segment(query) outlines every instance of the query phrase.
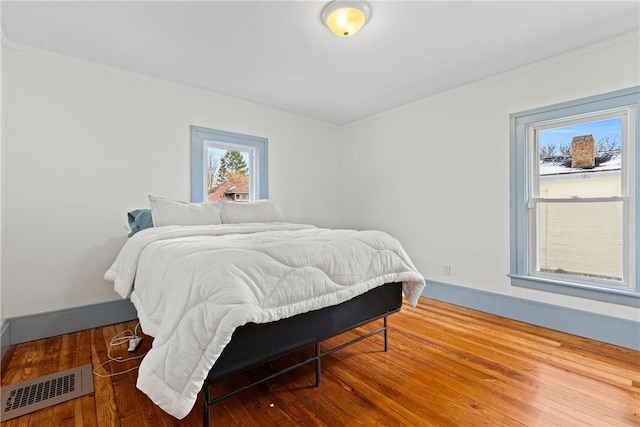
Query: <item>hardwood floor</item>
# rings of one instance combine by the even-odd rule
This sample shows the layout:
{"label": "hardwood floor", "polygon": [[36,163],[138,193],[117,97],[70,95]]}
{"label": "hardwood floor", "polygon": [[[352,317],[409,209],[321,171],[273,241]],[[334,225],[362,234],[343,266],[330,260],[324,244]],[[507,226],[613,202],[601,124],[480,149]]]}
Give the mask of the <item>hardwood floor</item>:
{"label": "hardwood floor", "polygon": [[[416,309],[405,305],[400,313],[390,316],[389,353],[383,353],[382,337],[378,335],[323,358],[322,386],[315,388],[314,365],[310,364],[212,406],[211,426],[629,426],[640,426],[640,352],[581,338],[423,298]],[[95,393],[2,423],[2,427],[79,426],[202,426],[202,403],[200,397],[193,410],[185,419],[179,421],[166,414],[135,388],[137,371],[110,378],[94,377]],[[5,357],[2,373],[2,386],[87,363],[96,367],[106,360],[109,341],[117,333],[136,326],[134,321],[18,345]],[[214,386],[211,393],[220,393],[293,360],[300,360],[314,350],[310,348]],[[368,325],[322,344],[328,348],[373,328]],[[135,362],[109,364],[109,370],[120,371],[136,366]],[[151,339],[146,336],[136,354],[140,354],[150,347]],[[127,353],[124,345],[111,352],[115,357]]]}

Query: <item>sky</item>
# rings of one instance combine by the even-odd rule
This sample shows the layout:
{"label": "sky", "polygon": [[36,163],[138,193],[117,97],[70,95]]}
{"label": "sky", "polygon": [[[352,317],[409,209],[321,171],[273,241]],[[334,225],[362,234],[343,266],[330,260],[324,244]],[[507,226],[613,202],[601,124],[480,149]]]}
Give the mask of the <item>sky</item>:
{"label": "sky", "polygon": [[596,144],[604,137],[608,136],[611,140],[615,140],[618,144],[617,148],[620,148],[622,120],[620,117],[610,119],[562,127],[547,129],[539,133],[539,141],[540,147],[544,147],[550,144],[561,145],[570,145],[574,136],[588,135],[589,134],[593,135]]}

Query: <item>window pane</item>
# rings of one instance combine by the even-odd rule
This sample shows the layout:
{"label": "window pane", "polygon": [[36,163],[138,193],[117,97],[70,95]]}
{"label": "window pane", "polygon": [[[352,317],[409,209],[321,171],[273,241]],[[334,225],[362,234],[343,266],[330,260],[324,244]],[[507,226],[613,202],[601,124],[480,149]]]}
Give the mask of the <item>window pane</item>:
{"label": "window pane", "polygon": [[[220,161],[228,151],[236,151],[240,153],[247,166],[247,193],[236,193],[237,201],[245,201],[261,199],[268,199],[268,140],[264,138],[195,126],[191,126],[191,202],[203,202],[208,200],[213,188],[220,184],[216,182],[219,172]],[[213,199],[219,198],[213,195]]]}
{"label": "window pane", "polygon": [[565,203],[557,203],[543,202],[537,203],[537,265],[538,272],[580,276],[586,278],[594,278],[621,282],[623,274],[623,203],[618,201],[613,202]]}
{"label": "window pane", "polygon": [[540,198],[601,197],[621,196],[622,132],[622,117],[615,117],[610,119],[585,122],[566,126],[546,127],[536,132],[539,162],[539,175],[538,192]]}
{"label": "window pane", "polygon": [[251,155],[250,151],[230,150],[210,145],[207,148],[207,166],[206,170],[207,178],[207,201],[214,202],[224,199],[231,202],[245,202],[250,200],[250,172],[251,164],[250,159]]}
{"label": "window pane", "polygon": [[[640,162],[638,126],[640,122],[640,86],[630,88],[511,114],[510,191],[511,222],[510,227],[511,258],[510,273],[512,285],[637,307],[640,290],[637,279],[639,250],[637,238],[640,221],[638,209]],[[592,164],[582,163],[578,151],[572,148],[574,140],[581,148],[593,146]]]}

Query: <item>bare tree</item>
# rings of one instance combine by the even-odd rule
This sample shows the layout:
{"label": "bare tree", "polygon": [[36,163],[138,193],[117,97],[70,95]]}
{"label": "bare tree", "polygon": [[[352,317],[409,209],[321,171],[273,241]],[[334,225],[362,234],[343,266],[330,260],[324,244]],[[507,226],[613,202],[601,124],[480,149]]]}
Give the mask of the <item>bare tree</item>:
{"label": "bare tree", "polygon": [[214,188],[215,184],[215,179],[216,173],[218,169],[218,160],[213,153],[209,153],[208,157],[207,168],[207,181],[208,189]]}
{"label": "bare tree", "polygon": [[249,185],[249,178],[247,174],[242,172],[238,172],[237,171],[233,172],[228,172],[227,175],[227,180],[231,182],[236,185],[245,186]]}
{"label": "bare tree", "polygon": [[559,147],[560,152],[563,156],[570,157],[571,155],[571,144],[563,144],[561,143]]}
{"label": "bare tree", "polygon": [[567,157],[571,157],[571,144],[567,143],[563,143],[551,143],[540,147],[540,151],[539,155],[541,160],[547,158],[554,157],[558,155]]}
{"label": "bare tree", "polygon": [[539,152],[540,157],[541,161],[544,158],[553,157],[555,154],[556,149],[556,145],[552,143],[545,146],[541,146]]}
{"label": "bare tree", "polygon": [[618,137],[603,136],[598,142],[596,146],[596,151],[601,152],[612,151],[620,148],[620,142]]}

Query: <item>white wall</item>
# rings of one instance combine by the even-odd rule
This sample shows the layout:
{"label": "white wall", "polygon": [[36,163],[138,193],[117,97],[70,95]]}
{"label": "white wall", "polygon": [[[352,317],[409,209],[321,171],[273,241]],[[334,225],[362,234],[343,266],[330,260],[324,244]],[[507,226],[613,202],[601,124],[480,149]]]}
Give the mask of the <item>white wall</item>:
{"label": "white wall", "polygon": [[[4,49],[0,42],[0,260],[2,257],[2,240],[3,242],[2,233],[2,189],[3,185],[2,176],[3,175],[2,171],[4,144],[4,139],[3,135],[4,127],[4,118],[2,105],[4,101],[2,89],[4,85],[2,68],[3,70],[3,55]],[[4,299],[2,297],[3,292],[2,285],[2,274],[1,261],[0,264],[0,329],[5,319]],[[0,41],[4,38],[4,34],[2,30],[1,23],[0,25]],[[0,6],[0,23],[2,15],[1,12],[2,8]]]}
{"label": "white wall", "polygon": [[[260,136],[269,138],[270,195],[287,220],[329,226],[384,229],[400,239],[419,269],[428,279],[630,319],[638,320],[637,309],[513,287],[508,282],[509,258],[509,113],[516,112],[640,84],[637,39],[560,61],[505,75],[415,103],[348,127],[340,129],[256,105],[86,63],[3,48],[3,78],[2,227],[2,318],[84,305],[115,299],[111,284],[101,278],[126,238],[123,226],[127,210],[147,206],[147,193],[188,200],[190,192],[189,124]],[[441,275],[444,263],[452,265],[451,277]]]}
{"label": "white wall", "polygon": [[[348,185],[348,195],[340,204],[347,227],[379,228],[390,232],[401,240],[416,265],[427,279],[638,321],[640,317],[637,309],[521,288],[512,287],[506,275],[509,271],[509,114],[633,86],[640,84],[640,49],[637,37],[575,56],[530,67],[430,98],[342,129],[339,157],[342,161],[340,181]],[[443,264],[451,264],[451,276],[442,275]]]}
{"label": "white wall", "polygon": [[334,161],[338,136],[337,128],[260,106],[86,63],[25,52],[5,47],[4,66],[5,135],[2,204],[2,291],[4,303],[3,316],[10,317],[90,304],[115,299],[112,284],[101,279],[126,239],[124,226],[127,210],[148,206],[147,195],[152,194],[183,200],[190,198],[190,124],[265,137],[269,139],[269,179],[270,197],[277,204],[286,220],[332,226],[338,222],[325,207],[334,201],[337,175],[329,172]]}

